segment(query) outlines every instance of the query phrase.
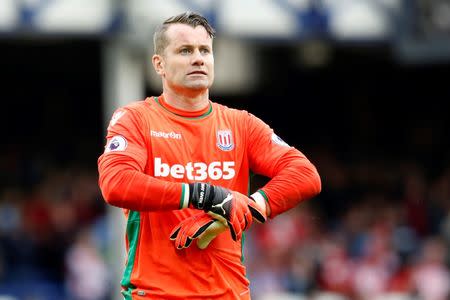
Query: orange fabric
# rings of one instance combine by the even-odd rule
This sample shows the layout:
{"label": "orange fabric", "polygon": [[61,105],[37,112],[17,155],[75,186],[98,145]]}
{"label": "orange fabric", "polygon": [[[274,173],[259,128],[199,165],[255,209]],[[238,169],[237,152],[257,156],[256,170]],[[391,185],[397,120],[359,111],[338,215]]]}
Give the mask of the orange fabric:
{"label": "orange fabric", "polygon": [[[196,214],[199,210],[187,209],[179,210],[182,193],[182,183],[201,181],[225,187],[247,195],[250,169],[262,175],[277,178],[275,184],[270,182],[263,188],[275,215],[314,194],[311,190],[317,189],[317,183],[311,184],[311,176],[305,179],[305,184],[299,184],[299,175],[305,167],[315,170],[311,163],[296,149],[274,142],[272,129],[253,115],[212,102],[210,108],[194,113],[187,114],[169,107],[160,96],[159,103],[152,98],[132,103],[116,111],[108,128],[106,152],[98,158],[99,184],[105,199],[108,203],[125,209],[125,214],[130,210],[140,211],[139,232],[129,286],[124,288],[129,290],[135,299],[212,299],[249,299],[248,281],[245,275],[245,268],[241,261],[241,242],[233,242],[228,231],[220,235],[203,251],[194,246],[178,251],[169,239],[172,229],[187,217]],[[301,168],[294,162],[300,159]],[[278,174],[284,172],[283,178],[278,178]],[[290,189],[284,190],[283,185]],[[113,143],[114,138],[119,142]]]}

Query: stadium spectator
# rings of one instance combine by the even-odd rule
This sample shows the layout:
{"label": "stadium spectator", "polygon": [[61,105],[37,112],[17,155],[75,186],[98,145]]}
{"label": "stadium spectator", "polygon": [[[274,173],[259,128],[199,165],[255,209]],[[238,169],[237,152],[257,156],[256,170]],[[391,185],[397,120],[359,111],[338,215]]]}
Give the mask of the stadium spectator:
{"label": "stadium spectator", "polygon": [[105,300],[109,299],[110,295],[109,291],[110,287],[109,285],[110,281],[108,269],[106,263],[93,239],[94,235],[89,227],[80,230],[76,235],[75,240],[66,253],[65,259],[66,273],[65,285],[67,289],[68,299],[73,300]]}
{"label": "stadium spectator", "polygon": [[450,295],[450,273],[446,265],[447,253],[446,246],[441,238],[432,236],[425,239],[420,254],[417,261],[413,267],[412,276],[412,285],[414,294],[417,294],[420,299],[427,300],[447,300]]}

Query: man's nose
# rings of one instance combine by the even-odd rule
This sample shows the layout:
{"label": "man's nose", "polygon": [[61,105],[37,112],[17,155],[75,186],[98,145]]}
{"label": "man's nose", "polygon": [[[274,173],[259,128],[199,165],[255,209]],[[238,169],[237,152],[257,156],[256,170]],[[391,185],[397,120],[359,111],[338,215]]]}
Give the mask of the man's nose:
{"label": "man's nose", "polygon": [[193,65],[203,65],[204,63],[204,59],[200,51],[198,49],[194,51],[192,62]]}

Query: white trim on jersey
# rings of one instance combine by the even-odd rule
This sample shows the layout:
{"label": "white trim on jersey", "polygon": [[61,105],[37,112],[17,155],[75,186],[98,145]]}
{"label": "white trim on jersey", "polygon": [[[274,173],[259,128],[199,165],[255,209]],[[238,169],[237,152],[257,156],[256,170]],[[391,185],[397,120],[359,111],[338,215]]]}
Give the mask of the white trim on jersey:
{"label": "white trim on jersey", "polygon": [[181,199],[182,203],[181,204],[181,209],[187,208],[189,204],[189,196],[190,192],[189,188],[189,184],[183,184],[183,199]]}

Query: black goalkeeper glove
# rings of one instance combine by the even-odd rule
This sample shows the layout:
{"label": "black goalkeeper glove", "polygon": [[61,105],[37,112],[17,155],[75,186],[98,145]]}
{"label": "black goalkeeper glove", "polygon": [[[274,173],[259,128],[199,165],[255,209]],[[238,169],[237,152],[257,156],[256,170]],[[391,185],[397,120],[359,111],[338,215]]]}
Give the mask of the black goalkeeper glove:
{"label": "black goalkeeper glove", "polygon": [[235,191],[231,191],[225,188],[204,183],[191,183],[189,186],[189,206],[198,209],[202,209],[214,218],[229,226],[233,241],[241,240],[242,232],[250,226],[254,217],[259,223],[264,223],[266,220],[266,216],[256,202],[244,195]]}

